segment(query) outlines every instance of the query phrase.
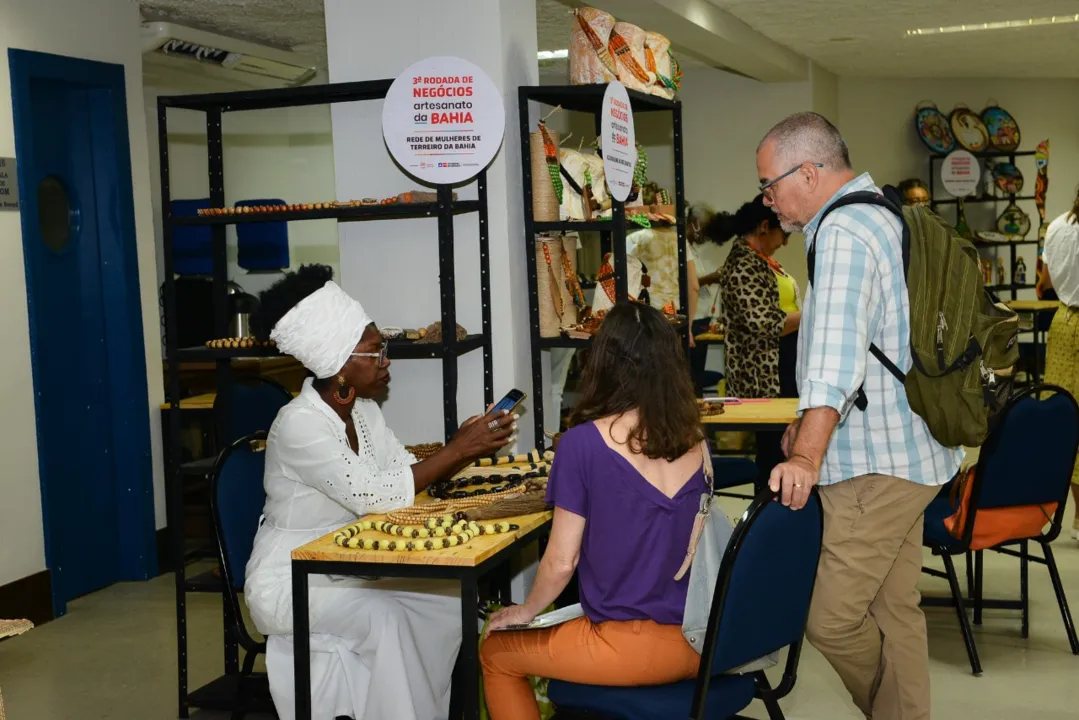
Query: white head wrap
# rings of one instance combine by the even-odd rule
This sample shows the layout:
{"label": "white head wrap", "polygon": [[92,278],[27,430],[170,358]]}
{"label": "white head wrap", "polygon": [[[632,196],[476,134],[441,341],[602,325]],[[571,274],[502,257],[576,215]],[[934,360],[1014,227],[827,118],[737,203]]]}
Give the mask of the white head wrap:
{"label": "white head wrap", "polygon": [[329,378],[340,371],[348,360],[367,327],[372,321],[359,303],[348,295],[334,281],[328,281],[324,286],[301,301],[279,320],[270,333],[279,350],[296,358],[319,379]]}

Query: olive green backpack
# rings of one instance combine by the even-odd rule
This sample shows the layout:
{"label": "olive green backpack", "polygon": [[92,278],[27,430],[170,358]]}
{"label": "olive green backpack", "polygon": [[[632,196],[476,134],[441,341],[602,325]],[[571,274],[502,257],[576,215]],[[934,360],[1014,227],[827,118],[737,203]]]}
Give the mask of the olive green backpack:
{"label": "olive green backpack", "polygon": [[[1018,358],[1018,317],[1010,308],[997,302],[985,288],[977,250],[927,207],[903,207],[887,188],[888,197],[868,191],[850,193],[830,205],[820,221],[839,208],[857,203],[879,206],[899,216],[903,226],[902,256],[910,306],[910,342],[913,367],[905,374],[875,345],[870,346],[871,353],[903,384],[912,410],[924,419],[933,437],[945,447],[979,447],[1011,392],[1013,370]],[[815,239],[806,255],[811,285],[814,277]],[[868,405],[864,390],[860,388],[854,404],[863,412]]]}

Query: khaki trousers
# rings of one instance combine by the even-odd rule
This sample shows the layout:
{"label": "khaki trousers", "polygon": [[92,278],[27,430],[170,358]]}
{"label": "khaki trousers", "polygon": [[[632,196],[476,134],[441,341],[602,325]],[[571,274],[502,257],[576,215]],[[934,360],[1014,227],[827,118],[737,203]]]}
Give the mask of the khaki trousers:
{"label": "khaki trousers", "polygon": [[930,689],[925,618],[919,606],[920,596],[917,586],[921,572],[923,513],[940,488],[921,485],[890,476],[868,475],[819,488],[824,514],[824,538],[807,626],[807,637],[837,671],[859,709],[871,720],[928,720],[930,716]]}

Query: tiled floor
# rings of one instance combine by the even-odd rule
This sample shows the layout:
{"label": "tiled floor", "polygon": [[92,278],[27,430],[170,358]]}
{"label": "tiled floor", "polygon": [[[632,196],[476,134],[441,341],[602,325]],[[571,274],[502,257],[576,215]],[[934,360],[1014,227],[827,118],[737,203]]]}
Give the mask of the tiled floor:
{"label": "tiled floor", "polygon": [[[169,720],[176,717],[173,587],[170,575],[145,583],[120,584],[72,603],[67,616],[0,644],[0,683],[10,720]],[[1048,575],[1042,566],[1031,565],[1031,638],[1024,642],[1019,636],[1019,620],[1014,612],[987,611],[984,627],[976,630],[984,671],[983,677],[971,676],[953,610],[946,608],[928,610],[933,687],[933,715],[937,719],[1024,720],[1071,720],[1079,716],[1079,658],[1070,654]],[[859,720],[835,675],[815,650],[806,646],[795,691],[782,703],[789,720]],[[191,681],[196,687],[221,673],[221,603],[212,595],[190,595],[189,602]],[[994,596],[1018,596],[1018,560],[992,554],[986,557],[986,592]],[[1079,543],[1063,537],[1056,545],[1056,554],[1074,612],[1079,616]],[[926,578],[922,588],[927,592],[944,593],[945,582]],[[196,720],[225,720],[225,713],[195,713]],[[746,714],[758,719],[767,716],[757,703]]]}

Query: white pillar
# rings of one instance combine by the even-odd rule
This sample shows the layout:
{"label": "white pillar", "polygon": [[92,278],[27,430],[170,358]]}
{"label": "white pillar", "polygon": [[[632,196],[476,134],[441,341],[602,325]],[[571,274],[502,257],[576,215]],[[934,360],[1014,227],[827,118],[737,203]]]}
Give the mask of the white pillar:
{"label": "white pillar", "polygon": [[[535,0],[395,0],[381,3],[326,0],[325,7],[330,81],[341,82],[393,78],[411,64],[428,56],[457,56],[479,65],[502,92],[506,113],[506,129],[502,149],[488,169],[488,191],[493,347],[494,392],[496,400],[513,386],[531,393],[526,274],[524,250],[517,87],[538,84]],[[439,319],[437,224],[434,219],[346,223],[340,225],[341,286],[360,301],[379,325],[421,327]],[[337,198],[386,197],[421,186],[396,167],[384,146],[381,131],[382,102],[369,101],[331,106]],[[406,443],[443,440],[444,426],[440,364],[432,360],[412,360],[393,362],[390,397],[382,407],[389,426]],[[481,331],[477,215],[468,214],[455,217],[455,255],[458,321],[470,332]],[[459,420],[483,411],[482,354],[476,351],[459,360]],[[521,422],[518,448],[535,447],[531,422]],[[458,190],[460,197],[475,198],[475,184]],[[522,590],[519,578],[514,587],[515,598]]]}

